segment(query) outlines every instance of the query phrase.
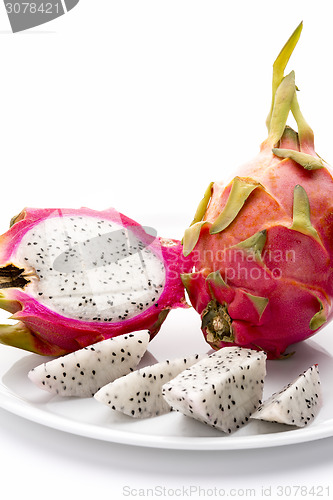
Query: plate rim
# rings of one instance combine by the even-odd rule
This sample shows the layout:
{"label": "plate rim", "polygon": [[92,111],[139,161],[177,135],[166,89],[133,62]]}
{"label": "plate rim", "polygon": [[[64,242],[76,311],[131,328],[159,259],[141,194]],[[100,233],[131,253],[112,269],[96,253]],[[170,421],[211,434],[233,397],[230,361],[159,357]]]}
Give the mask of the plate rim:
{"label": "plate rim", "polygon": [[166,436],[150,435],[105,428],[92,423],[80,422],[56,414],[48,413],[41,408],[33,406],[27,401],[16,395],[0,383],[0,407],[5,410],[25,419],[44,426],[60,431],[87,438],[124,445],[163,449],[202,451],[225,451],[266,448],[296,444],[318,440],[333,436],[333,418],[325,421],[314,427],[297,428],[286,432],[279,432],[241,436],[231,436],[223,434],[219,437]]}

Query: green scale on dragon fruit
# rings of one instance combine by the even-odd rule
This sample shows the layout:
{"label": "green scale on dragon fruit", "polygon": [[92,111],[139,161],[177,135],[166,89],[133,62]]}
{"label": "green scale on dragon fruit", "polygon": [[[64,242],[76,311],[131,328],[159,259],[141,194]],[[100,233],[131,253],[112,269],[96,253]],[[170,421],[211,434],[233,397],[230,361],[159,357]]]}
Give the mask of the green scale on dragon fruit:
{"label": "green scale on dragon fruit", "polygon": [[[273,66],[273,85],[271,109],[267,120],[268,134],[255,158],[238,170],[232,180],[210,183],[190,225],[183,237],[184,255],[194,260],[193,272],[184,274],[182,278],[192,304],[202,318],[202,331],[207,342],[215,349],[234,344],[252,349],[263,349],[271,359],[283,357],[288,346],[308,338],[325,326],[333,318],[333,182],[332,171],[325,161],[316,154],[313,132],[303,116],[298,101],[294,72],[284,75],[285,68],[301,34],[302,24],[300,24],[282,49]],[[297,132],[286,124],[291,111],[299,130]]]}
{"label": "green scale on dragon fruit", "polygon": [[147,349],[150,334],[146,331],[140,331],[107,339],[44,363],[32,369],[28,374],[29,379],[38,387],[53,394],[62,396],[91,397],[103,386],[133,371],[140,361]]}
{"label": "green scale on dragon fruit", "polygon": [[182,257],[181,243],[176,240],[160,238],[150,234],[139,224],[113,209],[98,211],[87,209],[33,209],[29,208],[13,219],[10,229],[0,237],[0,307],[10,312],[17,323],[9,325],[0,325],[0,342],[45,355],[61,355],[114,336],[139,330],[149,330],[151,338],[158,332],[169,311],[174,307],[187,307],[180,274],[189,268]]}
{"label": "green scale on dragon fruit", "polygon": [[112,410],[116,410],[135,418],[146,418],[161,415],[170,412],[171,408],[162,396],[162,387],[165,383],[178,375],[178,374],[202,359],[206,355],[192,355],[185,358],[179,358],[160,362],[150,366],[145,367],[123,376],[101,388],[94,396],[96,400],[109,406]]}
{"label": "green scale on dragon fruit", "polygon": [[266,353],[235,347],[225,347],[187,369],[162,387],[163,396],[172,408],[185,415],[226,433],[231,433],[248,423],[251,415],[261,403],[263,392],[264,379],[266,374]]}

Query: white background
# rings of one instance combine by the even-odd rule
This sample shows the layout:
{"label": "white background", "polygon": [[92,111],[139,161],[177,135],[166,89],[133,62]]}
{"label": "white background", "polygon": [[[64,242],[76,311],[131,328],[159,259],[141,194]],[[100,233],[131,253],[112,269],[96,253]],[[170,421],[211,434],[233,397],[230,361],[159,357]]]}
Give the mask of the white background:
{"label": "white background", "polygon": [[[81,0],[75,9],[51,23],[23,33],[12,34],[4,7],[0,4],[0,126],[1,232],[7,229],[10,218],[24,207],[77,207],[82,205],[100,209],[112,206],[138,221],[168,232],[162,236],[181,237],[182,228],[187,226],[208,183],[225,177],[240,164],[255,155],[266,133],[265,120],[270,105],[272,62],[299,21],[304,20],[304,30],[288,68],[295,69],[301,108],[315,132],[317,152],[329,162],[333,160],[332,122],[333,104],[333,36],[330,1],[263,1],[167,0]],[[257,488],[257,498],[261,498],[261,488],[279,485],[329,485],[333,495],[332,438],[312,443],[256,451],[194,452],[148,450],[90,440],[42,427],[0,410],[0,487],[3,492],[10,488],[11,498],[71,498],[123,498],[122,487],[199,485],[203,488]]]}

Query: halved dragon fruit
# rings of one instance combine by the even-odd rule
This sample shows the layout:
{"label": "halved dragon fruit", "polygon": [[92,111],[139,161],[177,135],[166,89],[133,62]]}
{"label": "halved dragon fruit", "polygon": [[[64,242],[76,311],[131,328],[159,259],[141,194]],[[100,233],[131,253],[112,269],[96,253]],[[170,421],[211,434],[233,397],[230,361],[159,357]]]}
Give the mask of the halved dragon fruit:
{"label": "halved dragon fruit", "polygon": [[186,307],[183,285],[179,274],[189,268],[182,258],[181,245],[177,240],[159,238],[132,220],[113,209],[98,211],[87,209],[34,209],[28,208],[12,220],[12,226],[0,239],[0,307],[12,313],[11,318],[19,322],[9,325],[0,325],[0,342],[45,355],[61,355],[114,336],[139,330],[149,330],[151,338],[156,334],[171,308]]}
{"label": "halved dragon fruit", "polygon": [[[184,274],[183,278],[191,303],[202,317],[202,330],[207,341],[214,349],[232,345],[264,350],[270,359],[282,357],[287,347],[311,336],[333,318],[333,177],[328,165],[315,153],[313,132],[302,115],[297,98],[294,71],[284,77],[284,70],[301,33],[301,23],[283,48],[273,66],[273,94],[271,110],[267,119],[268,135],[256,158],[239,170],[238,174],[227,185],[217,182],[209,185],[195,215],[193,222],[184,235],[184,255],[190,257],[194,263],[194,272]],[[285,124],[291,111],[298,126],[298,133]]]}

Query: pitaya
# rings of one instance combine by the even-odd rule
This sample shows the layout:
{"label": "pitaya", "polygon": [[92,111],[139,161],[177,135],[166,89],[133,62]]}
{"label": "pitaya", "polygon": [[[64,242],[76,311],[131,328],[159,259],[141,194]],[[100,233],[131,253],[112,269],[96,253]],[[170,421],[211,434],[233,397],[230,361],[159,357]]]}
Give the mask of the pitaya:
{"label": "pitaya", "polygon": [[152,338],[156,334],[171,308],[186,306],[183,285],[179,274],[184,270],[180,241],[158,238],[144,230],[142,226],[113,209],[98,211],[83,209],[26,209],[12,221],[12,226],[0,239],[0,307],[14,314],[10,317],[19,322],[9,325],[0,325],[0,342],[45,355],[62,355],[107,338],[133,331],[149,329]]}
{"label": "pitaya", "polygon": [[218,351],[205,358],[184,371],[172,380],[164,385],[162,389],[163,396],[172,408],[186,415],[225,432],[230,433],[243,426],[249,421],[250,416],[261,403],[264,380],[266,373],[266,353],[235,347],[229,347]]}
{"label": "pitaya", "polygon": [[101,388],[94,396],[96,400],[109,406],[111,409],[119,411],[135,418],[146,418],[161,415],[170,412],[171,408],[162,396],[162,386],[168,381],[174,378],[181,372],[195,363],[202,359],[203,355],[193,355],[186,358],[182,358],[160,362],[140,369],[121,377]]}
{"label": "pitaya", "polygon": [[303,427],[312,422],[319,412],[322,403],[322,399],[318,365],[313,365],[279,392],[274,394],[263,403],[251,416],[250,418]]}
{"label": "pitaya", "polygon": [[144,330],[107,339],[44,363],[32,369],[28,374],[29,379],[37,386],[53,394],[62,396],[91,397],[103,386],[131,372],[138,364],[146,351],[149,340],[149,333]]}
{"label": "pitaya", "polygon": [[[261,146],[260,153],[249,163],[243,167],[229,184],[215,183],[210,184],[190,226],[185,232],[182,251],[194,261],[193,272],[184,274],[182,278],[192,304],[201,316],[203,333],[208,343],[216,350],[230,344],[266,351],[270,359],[283,357],[287,347],[311,336],[332,319],[333,281],[332,277],[333,235],[333,178],[328,165],[315,153],[313,132],[301,113],[297,99],[294,71],[284,77],[284,70],[301,33],[301,23],[282,49],[273,66],[273,94],[271,110],[267,119],[268,136]],[[296,120],[298,133],[285,124],[290,111]]]}

